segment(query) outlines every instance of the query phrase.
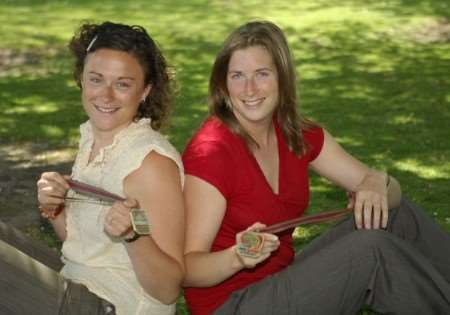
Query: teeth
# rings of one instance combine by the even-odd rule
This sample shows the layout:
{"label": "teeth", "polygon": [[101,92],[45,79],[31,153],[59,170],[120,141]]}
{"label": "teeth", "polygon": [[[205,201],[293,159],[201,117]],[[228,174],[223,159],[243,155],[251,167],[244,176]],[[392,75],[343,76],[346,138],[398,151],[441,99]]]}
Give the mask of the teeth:
{"label": "teeth", "polygon": [[105,113],[111,113],[116,111],[117,109],[118,108],[105,107],[95,106],[98,111]]}
{"label": "teeth", "polygon": [[262,102],[264,100],[262,99],[258,99],[256,100],[248,100],[244,101],[243,100],[244,104],[251,106],[257,105],[258,104]]}

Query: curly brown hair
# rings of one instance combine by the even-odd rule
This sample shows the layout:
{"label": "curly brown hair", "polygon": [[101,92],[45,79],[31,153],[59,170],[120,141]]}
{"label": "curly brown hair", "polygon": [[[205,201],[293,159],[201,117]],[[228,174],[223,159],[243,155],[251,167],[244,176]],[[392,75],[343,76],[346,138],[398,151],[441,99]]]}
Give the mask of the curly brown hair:
{"label": "curly brown hair", "polygon": [[172,79],[168,71],[168,67],[166,61],[157,45],[142,26],[134,25],[125,25],[107,21],[100,24],[86,23],[81,25],[69,43],[69,48],[75,58],[75,68],[73,74],[78,86],[82,88],[81,83],[81,79],[87,55],[99,49],[109,49],[126,52],[134,56],[143,69],[145,78],[145,85],[151,84],[152,88],[148,96],[144,101],[140,103],[135,119],[138,120],[142,118],[151,118],[151,125],[153,129],[159,130],[167,116],[170,108],[172,91]]}

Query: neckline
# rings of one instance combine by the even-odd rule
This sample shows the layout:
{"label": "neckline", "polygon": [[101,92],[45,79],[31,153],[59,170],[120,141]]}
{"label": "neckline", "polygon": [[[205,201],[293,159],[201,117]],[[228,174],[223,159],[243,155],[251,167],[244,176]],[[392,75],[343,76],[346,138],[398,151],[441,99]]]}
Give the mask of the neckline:
{"label": "neckline", "polygon": [[270,184],[267,179],[258,162],[253,154],[250,149],[246,146],[251,159],[259,175],[263,180],[265,185],[272,195],[278,198],[281,194],[282,190],[281,179],[284,162],[283,164],[283,157],[281,147],[281,143],[282,139],[280,132],[279,127],[275,120],[271,123],[273,124],[275,131],[277,141],[278,161],[278,190],[279,191],[275,192]]}
{"label": "neckline", "polygon": [[84,138],[87,143],[87,149],[85,153],[84,161],[84,165],[88,167],[104,163],[104,162],[109,151],[111,151],[117,146],[119,142],[124,141],[123,139],[130,137],[134,131],[138,130],[142,126],[150,125],[150,118],[142,118],[136,121],[133,121],[125,128],[117,132],[113,137],[113,142],[100,148],[97,154],[91,159],[90,158],[94,143],[95,143],[95,139],[90,119],[80,127],[81,136]]}

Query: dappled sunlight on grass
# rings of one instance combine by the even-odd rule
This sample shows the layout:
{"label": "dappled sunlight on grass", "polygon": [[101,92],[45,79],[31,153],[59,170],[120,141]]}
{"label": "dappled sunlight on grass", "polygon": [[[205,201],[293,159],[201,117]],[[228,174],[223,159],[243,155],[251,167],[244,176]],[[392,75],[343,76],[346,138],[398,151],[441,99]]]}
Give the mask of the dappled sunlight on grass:
{"label": "dappled sunlight on grass", "polygon": [[[287,35],[299,77],[300,111],[326,128],[346,150],[364,162],[388,172],[400,181],[405,195],[425,208],[443,227],[450,231],[450,215],[448,190],[450,179],[450,143],[449,139],[450,103],[450,36],[447,32],[450,16],[450,2],[434,0],[400,0],[384,1],[372,0],[260,1],[192,0],[118,1],[96,2],[85,0],[5,0],[0,3],[0,19],[9,22],[2,24],[0,42],[0,140],[1,144],[44,143],[50,147],[71,147],[72,151],[63,159],[66,164],[74,153],[79,135],[78,125],[87,119],[80,104],[79,91],[71,77],[72,61],[66,46],[74,31],[83,20],[101,21],[108,20],[144,26],[161,47],[175,74],[178,86],[169,127],[163,131],[180,152],[207,114],[208,79],[213,61],[226,35],[237,26],[251,19],[268,19],[278,23]],[[345,207],[347,200],[345,192],[314,174],[311,178],[311,199],[307,214]],[[294,234],[295,248],[299,249],[329,227],[326,223],[298,228]],[[188,314],[182,299],[178,308],[182,314]],[[56,157],[44,154],[39,164]],[[27,167],[27,161],[21,161],[16,167]]]}
{"label": "dappled sunlight on grass", "polygon": [[394,166],[398,169],[402,171],[406,171],[411,172],[415,174],[423,179],[448,179],[450,184],[450,163],[447,158],[447,162],[442,164],[425,165],[421,162],[415,159],[408,158],[408,159],[399,160],[394,162]]}
{"label": "dappled sunlight on grass", "polygon": [[[125,3],[120,1],[101,3],[86,1],[19,1],[5,1],[0,6],[0,18],[8,18],[9,23],[2,26],[1,46],[13,50],[13,54],[22,54],[24,58],[11,60],[10,65],[3,66],[0,82],[1,138],[3,142],[44,140],[53,126],[66,130],[63,134],[56,132],[49,140],[54,143],[75,143],[78,136],[78,124],[86,119],[79,103],[79,92],[70,79],[71,60],[65,46],[76,27],[84,20],[102,21],[106,19],[127,23],[143,25],[162,47],[170,64],[174,67],[179,87],[169,128],[165,130],[178,149],[182,150],[186,142],[207,114],[206,100],[209,72],[214,58],[223,40],[230,30],[249,19],[271,19],[285,30],[295,59],[300,78],[301,111],[327,128],[345,148],[362,160],[382,168],[404,171],[393,163],[412,158],[433,169],[439,165],[429,164],[429,156],[450,154],[450,145],[443,141],[450,116],[448,87],[450,83],[448,75],[449,43],[433,37],[433,44],[423,40],[429,30],[435,31],[443,17],[448,16],[448,6],[430,0],[422,3],[397,1],[388,2],[370,1],[363,5],[358,1],[280,1],[261,4],[261,1],[162,1]],[[33,127],[21,126],[17,121],[30,123]],[[414,173],[408,171],[408,186]],[[333,194],[323,200],[333,200]]]}
{"label": "dappled sunlight on grass", "polygon": [[310,226],[297,227],[294,231],[293,235],[294,243],[296,247],[296,251],[301,251],[303,246],[312,239],[317,236],[323,231],[323,227],[319,225],[308,225]]}
{"label": "dappled sunlight on grass", "polygon": [[420,124],[424,123],[424,120],[420,118],[416,117],[415,117],[413,113],[409,113],[407,114],[397,115],[391,118],[390,121],[392,124],[401,125],[410,124],[414,125],[416,124]]}
{"label": "dappled sunlight on grass", "polygon": [[41,129],[45,136],[49,138],[60,138],[64,135],[66,134],[64,130],[64,128],[53,126],[42,126]]}
{"label": "dappled sunlight on grass", "polygon": [[38,95],[34,95],[29,97],[18,100],[15,105],[9,108],[4,109],[3,112],[4,115],[10,115],[26,113],[53,113],[58,111],[60,106],[58,103],[53,103],[47,102]]}
{"label": "dappled sunlight on grass", "polygon": [[344,145],[359,146],[363,146],[365,145],[364,142],[360,141],[350,137],[346,136],[337,136],[339,137],[335,137],[335,138],[340,144],[346,146]]}

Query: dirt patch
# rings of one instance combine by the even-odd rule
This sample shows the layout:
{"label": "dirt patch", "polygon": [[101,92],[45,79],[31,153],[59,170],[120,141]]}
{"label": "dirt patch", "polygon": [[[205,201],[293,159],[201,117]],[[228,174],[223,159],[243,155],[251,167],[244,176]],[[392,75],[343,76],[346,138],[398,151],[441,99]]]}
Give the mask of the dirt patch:
{"label": "dirt patch", "polygon": [[416,42],[421,44],[444,43],[450,42],[450,21],[446,19],[432,19],[421,25],[410,29],[406,30],[406,36]]}
{"label": "dirt patch", "polygon": [[16,50],[3,48],[4,49],[0,49],[0,71],[2,72],[7,70],[13,67],[20,66],[26,64],[37,64],[39,61],[39,55],[30,51],[25,52],[21,52]]}
{"label": "dirt patch", "polygon": [[47,171],[57,171],[66,174],[70,173],[75,153],[75,148],[61,148],[57,149],[51,148],[46,144],[28,143],[16,145],[0,145],[0,219],[17,227],[22,230],[26,230],[32,227],[38,227],[41,222],[37,208],[36,193],[36,182],[42,172]]}
{"label": "dirt patch", "polygon": [[46,47],[44,48],[22,49],[22,50],[6,48],[0,48],[0,77],[15,76],[27,74],[31,73],[36,75],[37,74],[44,75],[52,70],[42,66],[43,62],[52,58],[63,58],[66,52],[63,47]]}

